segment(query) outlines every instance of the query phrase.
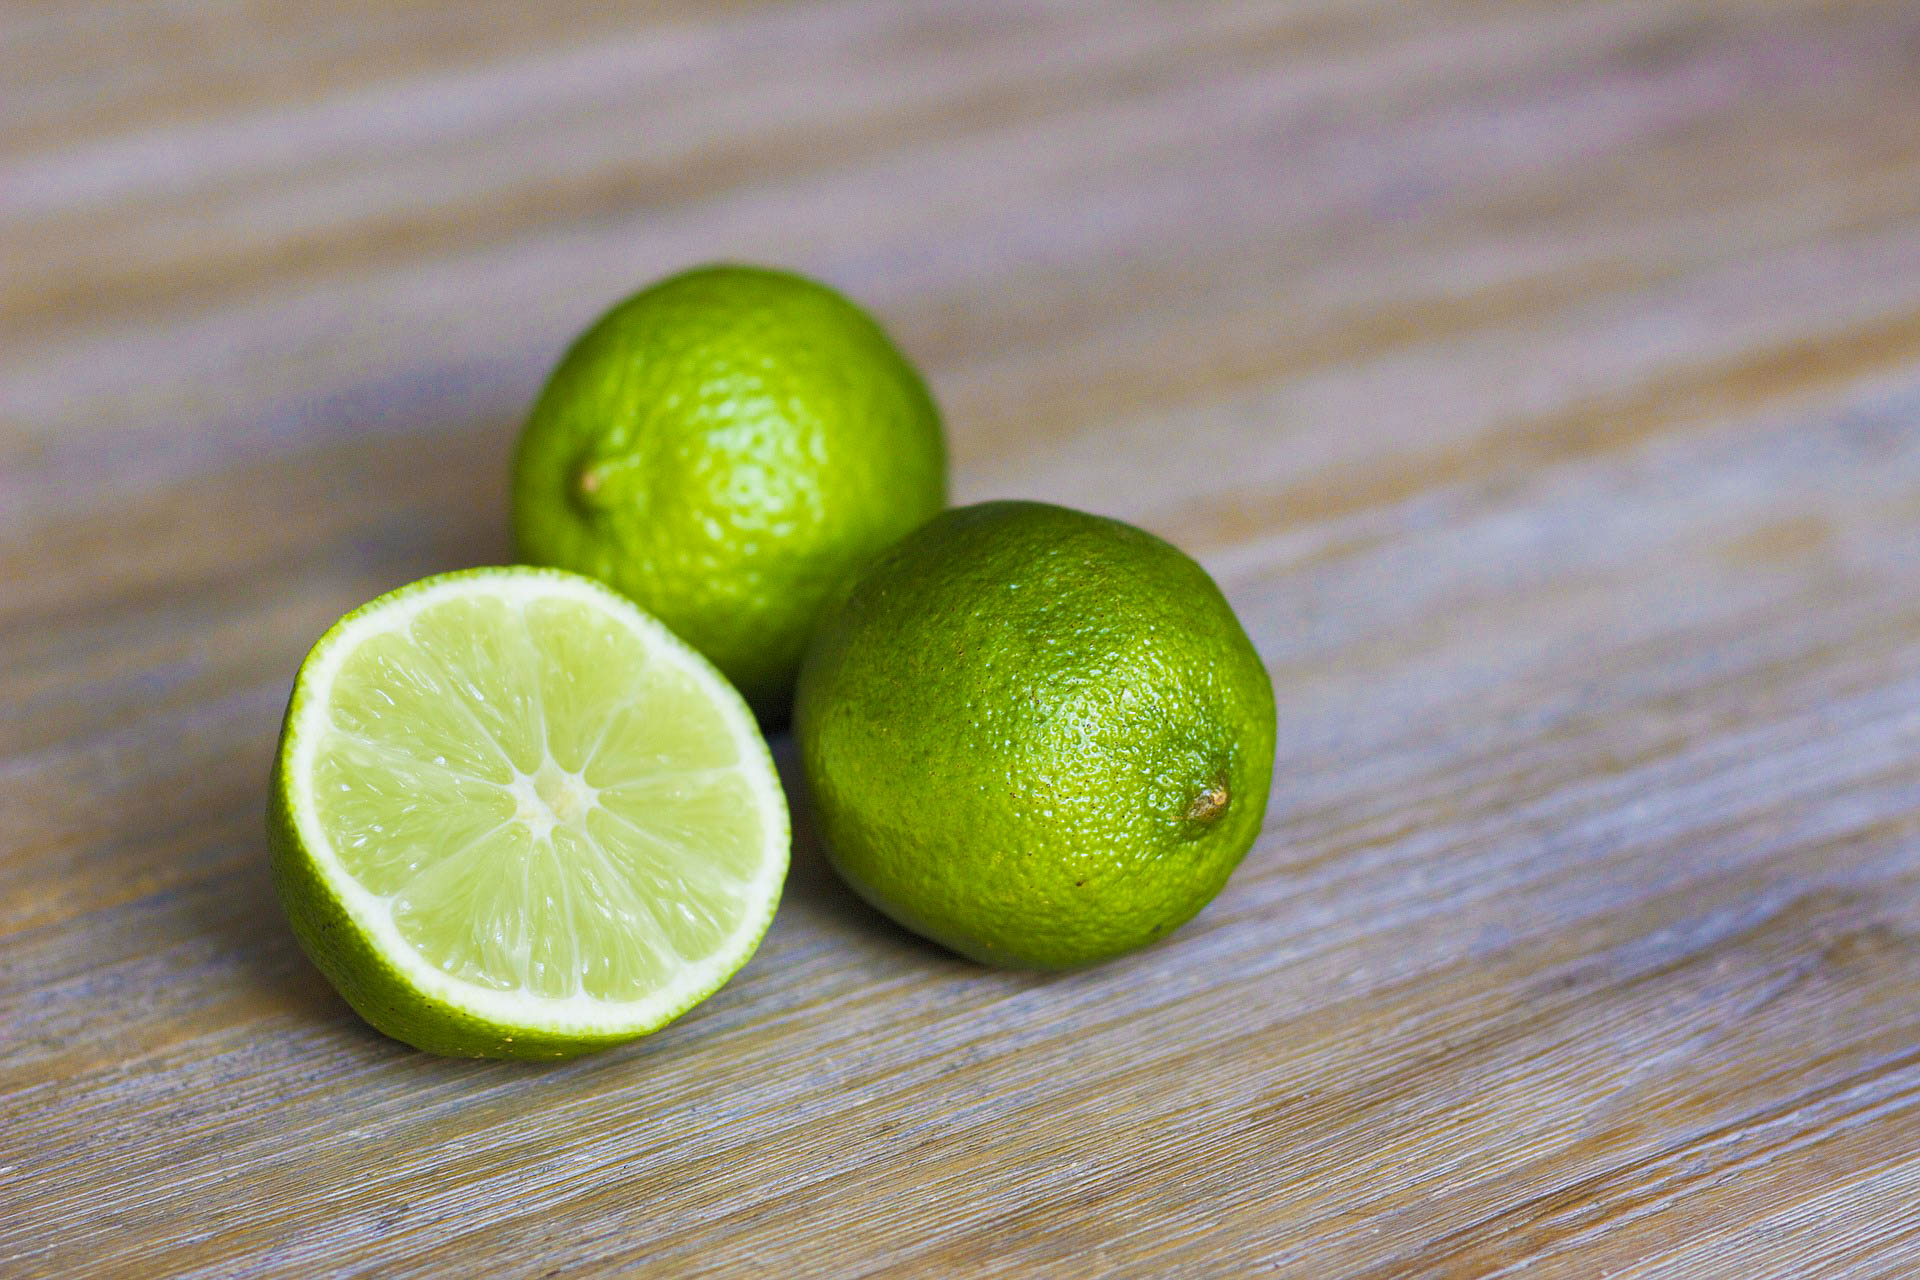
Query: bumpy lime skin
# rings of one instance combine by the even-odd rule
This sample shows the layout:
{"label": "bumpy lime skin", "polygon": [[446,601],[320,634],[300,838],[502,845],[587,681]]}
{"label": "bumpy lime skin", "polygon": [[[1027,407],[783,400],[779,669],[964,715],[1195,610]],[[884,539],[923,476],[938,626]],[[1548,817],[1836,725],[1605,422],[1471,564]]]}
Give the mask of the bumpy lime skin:
{"label": "bumpy lime skin", "polygon": [[1276,729],[1272,685],[1261,660],[1219,589],[1195,561],[1160,539],[1120,522],[1041,503],[995,502],[945,512],[881,556],[821,624],[802,669],[795,710],[796,735],[830,861],[860,895],[904,926],[983,963],[1038,969],[1077,967],[1125,953],[1171,933],[1215,896],[1259,834],[1271,787]]}
{"label": "bumpy lime skin", "polygon": [[557,573],[543,569],[483,567],[430,576],[391,591],[348,613],[322,636],[303,661],[289,698],[270,775],[266,830],[272,880],[281,906],[303,951],[358,1015],[382,1033],[416,1048],[441,1056],[542,1060],[570,1058],[634,1040],[672,1022],[711,995],[749,960],[771,923],[776,903],[770,901],[738,963],[705,990],[691,991],[677,1007],[666,1008],[647,1026],[551,1034],[481,1018],[423,991],[387,960],[318,868],[294,821],[290,770],[297,719],[307,697],[305,678],[322,650],[360,616],[448,580],[504,574]]}
{"label": "bumpy lime skin", "polygon": [[514,466],[513,513],[519,557],[596,576],[630,596],[716,664],[770,726],[785,723],[799,663],[823,602],[870,558],[946,505],[947,460],[939,413],[922,379],[872,318],[837,292],[795,274],[755,267],[717,264],[670,277],[617,305],[577,339],[553,374],[522,433]]}

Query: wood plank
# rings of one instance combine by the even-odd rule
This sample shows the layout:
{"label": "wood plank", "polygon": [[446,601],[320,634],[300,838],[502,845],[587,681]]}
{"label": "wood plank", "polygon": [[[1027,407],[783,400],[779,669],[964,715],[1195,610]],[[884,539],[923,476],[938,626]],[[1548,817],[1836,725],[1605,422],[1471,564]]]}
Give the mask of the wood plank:
{"label": "wood plank", "polygon": [[[0,1271],[19,1276],[489,1273],[1462,1276],[1894,1276],[1920,1264],[1920,10],[1873,2],[1042,3],[590,6],[84,3],[0,13],[0,1132]],[[426,571],[505,559],[506,456],[520,417],[564,339],[629,284],[709,256],[789,262],[874,305],[929,373],[951,422],[958,497],[1041,496],[1134,519],[1200,554],[1247,623],[1280,691],[1281,755],[1267,830],[1220,900],[1166,944],[1092,971],[1049,977],[983,970],[916,941],[858,904],[824,866],[787,741],[775,743],[800,819],[788,896],[760,954],[720,995],[641,1045],[554,1067],[432,1060],[364,1028],[301,957],[272,902],[263,860],[264,775],[293,666],[344,609]]]}

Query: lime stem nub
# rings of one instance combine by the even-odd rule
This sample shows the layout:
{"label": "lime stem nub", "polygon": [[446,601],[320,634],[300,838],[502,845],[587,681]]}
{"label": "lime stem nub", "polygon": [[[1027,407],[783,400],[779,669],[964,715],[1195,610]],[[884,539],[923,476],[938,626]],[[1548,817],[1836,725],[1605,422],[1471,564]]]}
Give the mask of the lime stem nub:
{"label": "lime stem nub", "polygon": [[1226,778],[1215,779],[1192,800],[1184,815],[1186,821],[1203,824],[1210,822],[1226,811],[1231,800]]}
{"label": "lime stem nub", "polygon": [[578,504],[589,509],[596,509],[606,505],[608,498],[606,487],[614,468],[610,462],[588,459],[581,462],[575,474],[572,495]]}

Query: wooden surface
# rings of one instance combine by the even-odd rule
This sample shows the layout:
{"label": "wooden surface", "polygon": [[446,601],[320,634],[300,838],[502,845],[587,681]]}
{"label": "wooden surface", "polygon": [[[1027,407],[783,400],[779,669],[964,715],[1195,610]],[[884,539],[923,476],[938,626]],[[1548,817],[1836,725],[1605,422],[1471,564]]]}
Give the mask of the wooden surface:
{"label": "wooden surface", "polygon": [[[655,1275],[1855,1277],[1920,1275],[1920,8],[1910,3],[1489,2],[726,4],[328,4],[16,0],[0,11],[0,1264],[5,1276],[578,1274],[631,1266]],[[1134,519],[1199,554],[1243,614],[1280,691],[1281,753],[1268,828],[1224,895],[1166,945],[1093,971],[1049,978],[976,969],[894,931],[837,886],[802,821],[786,903],[759,957],[719,996],[648,1042],[555,1068],[433,1060],[369,1032],[304,962],[271,900],[262,849],[263,774],[296,660],[342,610],[424,572],[505,557],[505,458],[520,417],[564,340],[620,293],[666,270],[718,256],[814,271],[876,308],[929,373],[951,421],[958,497],[1040,496]]]}

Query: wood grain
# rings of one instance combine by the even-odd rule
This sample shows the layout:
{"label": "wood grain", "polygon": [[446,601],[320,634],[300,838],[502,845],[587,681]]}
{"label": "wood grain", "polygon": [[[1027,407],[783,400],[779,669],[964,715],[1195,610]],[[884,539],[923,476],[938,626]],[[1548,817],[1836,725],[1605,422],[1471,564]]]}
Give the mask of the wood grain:
{"label": "wood grain", "polygon": [[[551,5],[21,3],[0,13],[0,1271],[9,1276],[645,1274],[1890,1277],[1920,1274],[1920,16],[1913,4],[1622,0],[1149,4],[1100,0]],[[714,1000],[640,1045],[558,1067],[436,1061],[366,1030],[303,961],[271,901],[262,852],[263,779],[282,701],[305,646],[345,608],[425,571],[503,559],[505,458],[520,416],[565,338],[627,287],[711,257],[780,261],[829,279],[876,308],[927,370],[950,417],[959,497],[1043,496],[1136,520],[1200,554],[1246,619],[1280,691],[1281,756],[1267,830],[1220,900],[1166,945],[1093,971],[1050,978],[977,969],[893,930],[837,886],[801,821],[788,898],[759,957]]]}

